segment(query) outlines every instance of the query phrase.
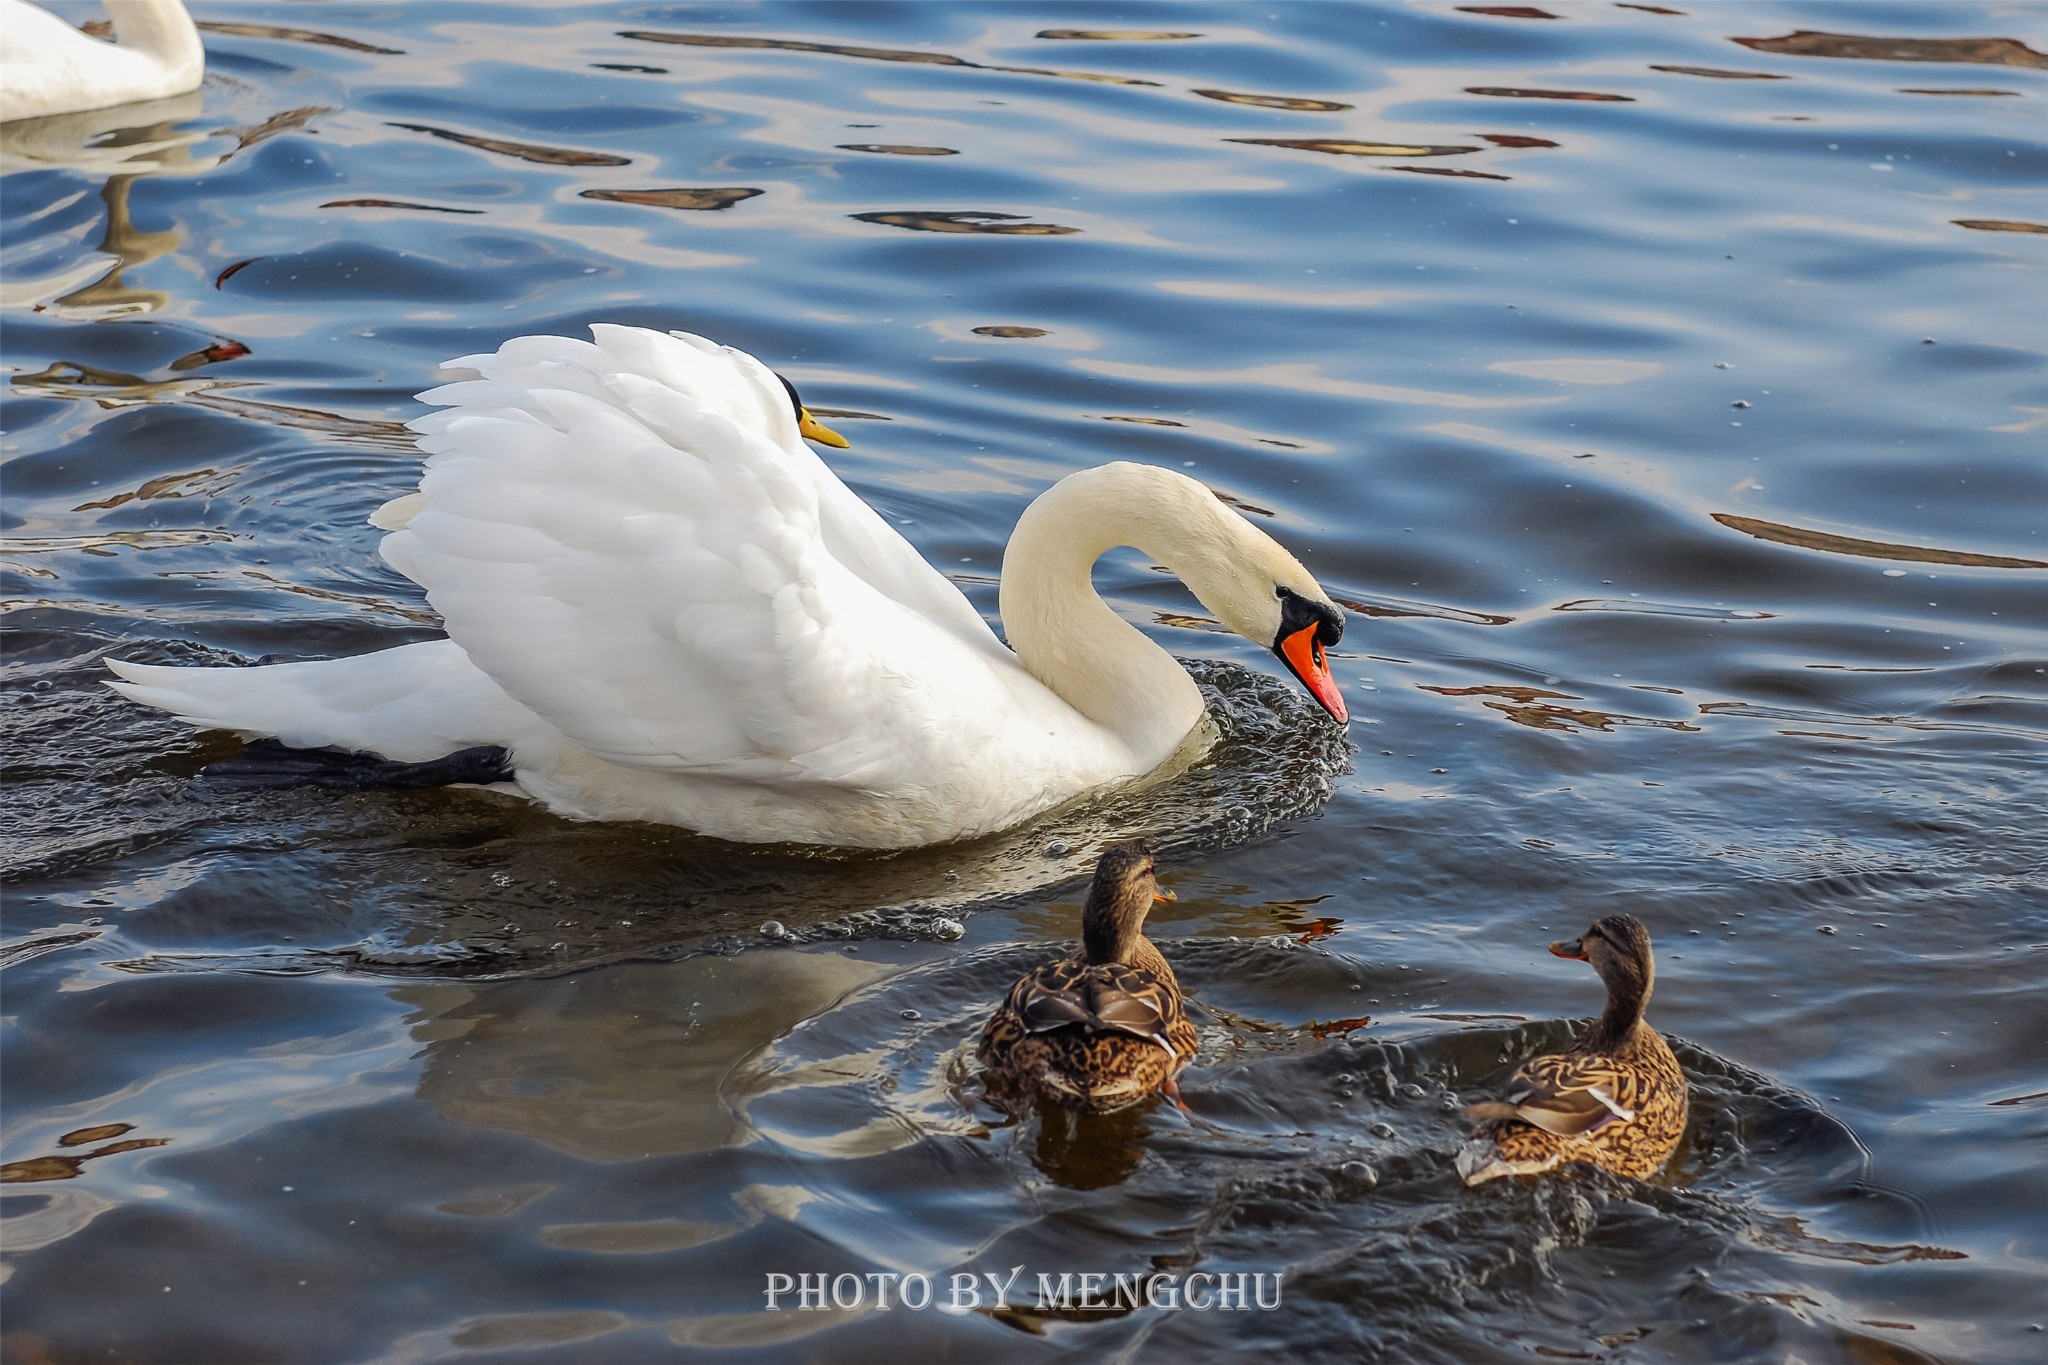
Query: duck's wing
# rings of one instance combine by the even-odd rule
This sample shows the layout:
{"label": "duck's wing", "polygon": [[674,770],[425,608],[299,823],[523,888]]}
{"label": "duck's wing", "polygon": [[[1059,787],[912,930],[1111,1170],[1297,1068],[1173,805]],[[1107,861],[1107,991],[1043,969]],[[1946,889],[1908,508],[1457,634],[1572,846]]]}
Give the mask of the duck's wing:
{"label": "duck's wing", "polygon": [[1501,1103],[1474,1105],[1470,1111],[1475,1117],[1515,1117],[1559,1136],[1579,1136],[1610,1122],[1633,1120],[1636,1112],[1619,1101],[1625,1077],[1610,1062],[1589,1054],[1566,1054],[1535,1057],[1512,1075],[1503,1092]]}
{"label": "duck's wing", "polygon": [[1168,1035],[1168,1025],[1182,1013],[1177,993],[1152,973],[1123,964],[1084,965],[1069,958],[1042,967],[1016,983],[1009,1002],[1030,1033],[1045,1032],[1075,1024],[1096,1032],[1120,1032],[1159,1045],[1171,1055],[1178,1055]]}
{"label": "duck's wing", "polygon": [[421,395],[445,409],[412,423],[428,456],[419,491],[380,510],[386,559],[426,588],[452,639],[507,692],[589,750],[615,763],[755,780],[808,781],[887,791],[913,783],[1000,701],[1006,653],[962,596],[797,440],[782,385],[752,358],[693,337],[600,325],[594,343],[547,337],[515,338],[494,353],[455,361],[482,376]]}

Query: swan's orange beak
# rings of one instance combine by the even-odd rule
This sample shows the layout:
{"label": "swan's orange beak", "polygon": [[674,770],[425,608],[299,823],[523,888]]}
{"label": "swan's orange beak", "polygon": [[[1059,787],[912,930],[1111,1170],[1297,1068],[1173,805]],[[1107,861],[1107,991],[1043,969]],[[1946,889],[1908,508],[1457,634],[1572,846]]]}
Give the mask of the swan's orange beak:
{"label": "swan's orange beak", "polygon": [[1319,623],[1311,623],[1282,638],[1275,652],[1316,700],[1340,723],[1348,721],[1348,710],[1330,672],[1323,644],[1319,641]]}
{"label": "swan's orange beak", "polygon": [[1549,946],[1549,951],[1556,956],[1572,960],[1588,961],[1588,956],[1583,947],[1583,940],[1553,942]]}
{"label": "swan's orange beak", "polygon": [[835,448],[850,448],[850,442],[842,436],[821,424],[807,408],[799,411],[799,430],[801,435],[810,440]]}
{"label": "swan's orange beak", "polygon": [[1168,888],[1156,886],[1152,898],[1154,903],[1174,903],[1177,899],[1177,894]]}

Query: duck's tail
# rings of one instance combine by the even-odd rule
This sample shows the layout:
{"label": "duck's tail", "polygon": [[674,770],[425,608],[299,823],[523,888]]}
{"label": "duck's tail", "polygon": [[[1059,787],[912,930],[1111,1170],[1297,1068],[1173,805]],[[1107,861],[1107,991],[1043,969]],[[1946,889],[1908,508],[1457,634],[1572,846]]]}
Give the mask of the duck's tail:
{"label": "duck's tail", "polygon": [[453,641],[444,638],[344,659],[246,667],[194,668],[145,665],[109,658],[104,662],[123,680],[106,684],[133,700],[161,709],[194,726],[274,739],[293,749],[333,748],[406,763],[422,763],[483,745],[516,750],[540,721],[481,672]]}

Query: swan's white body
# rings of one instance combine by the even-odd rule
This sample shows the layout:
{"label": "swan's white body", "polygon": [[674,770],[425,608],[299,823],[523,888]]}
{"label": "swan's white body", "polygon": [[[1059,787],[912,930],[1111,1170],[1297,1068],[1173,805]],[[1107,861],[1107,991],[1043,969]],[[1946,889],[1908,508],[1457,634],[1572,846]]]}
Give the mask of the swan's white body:
{"label": "swan's white body", "polygon": [[197,89],[204,75],[204,51],[197,31],[180,0],[107,0],[118,42],[110,44],[91,37],[25,0],[0,0],[0,122],[48,116],[171,96]]}
{"label": "swan's white body", "polygon": [[228,669],[175,669],[110,661],[123,692],[198,725],[421,762],[479,744],[508,748],[520,790],[565,816],[673,823],[732,840],[904,848],[996,831],[1088,790],[1146,775],[1169,758],[1202,720],[1203,700],[1186,672],[1094,594],[1089,570],[1107,548],[1133,544],[1167,565],[1228,625],[1268,645],[1282,625],[1281,587],[1335,610],[1302,565],[1195,481],[1168,470],[1119,463],[1068,476],[1026,509],[1007,550],[1000,596],[1015,654],[998,640],[963,596],[804,446],[782,383],[754,358],[694,336],[598,325],[594,343],[532,336],[450,363],[481,375],[421,395],[444,409],[411,423],[427,456],[421,488],[378,511],[384,559],[424,587],[450,638],[342,660]]}

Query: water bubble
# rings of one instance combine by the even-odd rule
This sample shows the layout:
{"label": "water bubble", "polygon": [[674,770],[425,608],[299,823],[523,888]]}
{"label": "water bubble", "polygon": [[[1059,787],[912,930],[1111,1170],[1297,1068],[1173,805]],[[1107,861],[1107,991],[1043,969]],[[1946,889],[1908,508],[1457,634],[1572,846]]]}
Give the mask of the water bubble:
{"label": "water bubble", "polygon": [[1818,932],[1827,935],[1836,935],[1838,931],[1833,925],[1823,925],[1818,927]]}
{"label": "water bubble", "polygon": [[1070,851],[1070,844],[1064,840],[1053,840],[1044,847],[1044,854],[1048,857],[1062,857]]}
{"label": "water bubble", "polygon": [[1428,1092],[1419,1084],[1411,1082],[1401,1086],[1399,1093],[1405,1098],[1413,1100],[1425,1098]]}
{"label": "water bubble", "polygon": [[957,941],[963,937],[965,932],[964,925],[958,920],[942,918],[932,922],[931,932],[934,939],[941,941]]}
{"label": "water bubble", "polygon": [[788,930],[780,921],[770,920],[761,924],[758,932],[762,937],[773,940],[788,937]]}
{"label": "water bubble", "polygon": [[921,1020],[923,1016],[920,1011],[913,1009],[905,1009],[900,1012],[902,1018],[906,1020],[913,1021]]}
{"label": "water bubble", "polygon": [[1378,1122],[1371,1125],[1369,1130],[1372,1135],[1383,1140],[1391,1141],[1397,1137],[1396,1130],[1389,1124],[1382,1122]]}
{"label": "water bubble", "polygon": [[1339,1168],[1340,1173],[1348,1179],[1369,1189],[1377,1185],[1379,1178],[1373,1167],[1362,1161],[1353,1160],[1342,1163]]}

